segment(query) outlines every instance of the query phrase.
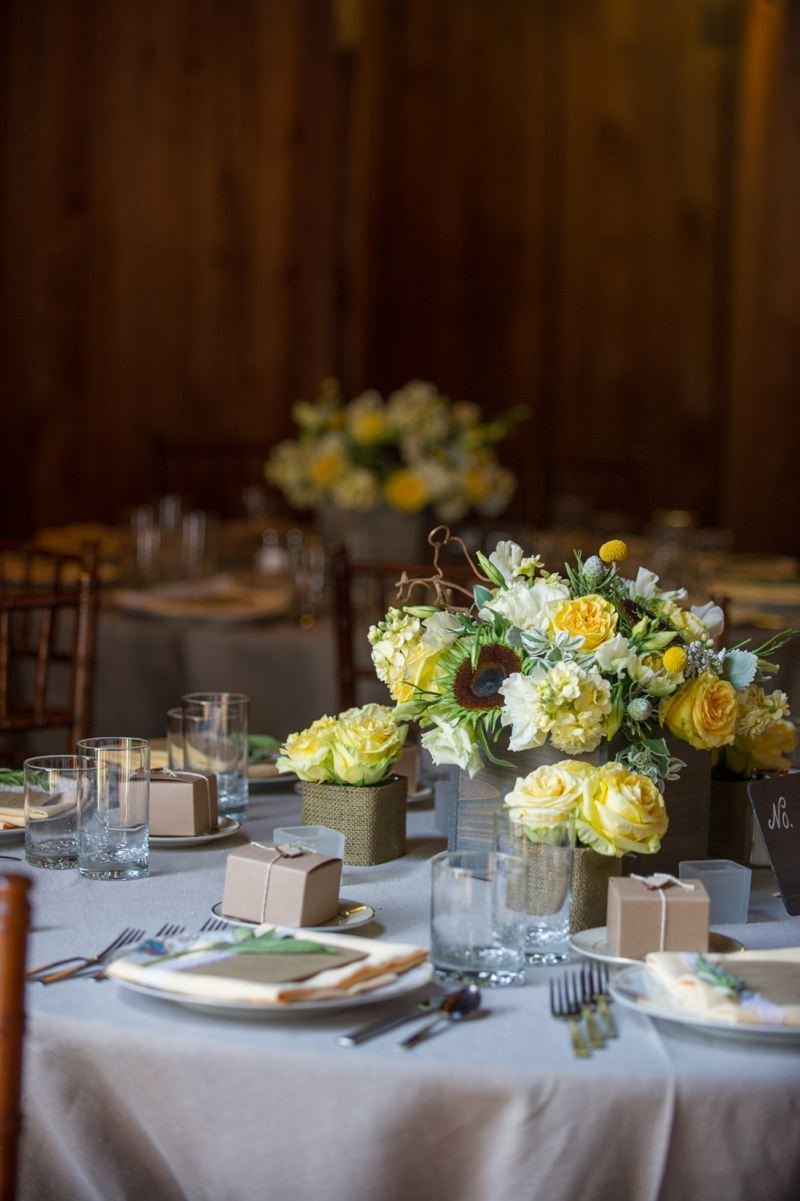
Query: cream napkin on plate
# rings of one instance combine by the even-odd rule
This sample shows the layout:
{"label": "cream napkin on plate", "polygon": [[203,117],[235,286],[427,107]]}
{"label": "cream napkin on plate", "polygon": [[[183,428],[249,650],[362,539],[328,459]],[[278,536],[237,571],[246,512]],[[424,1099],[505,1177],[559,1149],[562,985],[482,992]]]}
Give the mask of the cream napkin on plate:
{"label": "cream napkin on plate", "polygon": [[760,1024],[800,1026],[800,947],[757,951],[748,951],[725,955],[706,955],[704,959],[745,984],[745,990],[739,997],[697,976],[697,955],[689,952],[652,952],[647,955],[645,961],[674,1003],[688,1014],[734,1024]]}
{"label": "cream napkin on plate", "polygon": [[24,792],[21,788],[19,791],[12,791],[0,790],[0,829],[23,828],[25,824],[24,803]]}
{"label": "cream napkin on plate", "polygon": [[[220,975],[216,970],[202,971],[203,964],[218,964],[226,955],[223,944],[228,943],[230,950],[227,954],[233,960],[249,957],[234,953],[236,936],[196,940],[192,953],[175,960],[161,960],[139,950],[124,955],[109,963],[107,974],[113,978],[164,990],[219,1001],[281,1006],[300,1001],[334,1000],[382,987],[392,982],[400,975],[425,962],[429,956],[426,949],[406,944],[379,943],[373,940],[344,935],[300,931],[296,937],[340,951],[358,953],[358,959],[340,966],[324,969],[307,979],[274,984],[246,978],[250,973],[243,971],[242,976]],[[254,930],[255,936],[275,928],[267,924]]]}

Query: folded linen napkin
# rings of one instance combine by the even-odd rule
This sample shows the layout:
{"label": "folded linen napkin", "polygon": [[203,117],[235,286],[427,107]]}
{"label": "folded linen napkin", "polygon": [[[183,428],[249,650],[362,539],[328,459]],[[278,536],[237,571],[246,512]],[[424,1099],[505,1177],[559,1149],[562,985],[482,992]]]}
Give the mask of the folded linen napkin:
{"label": "folded linen napkin", "polygon": [[[250,932],[241,931],[197,940],[147,944],[112,961],[106,973],[113,978],[157,988],[161,990],[230,1002],[275,1005],[311,1000],[334,1000],[382,987],[427,960],[428,950],[405,944],[378,943],[373,940],[343,935],[308,933],[286,938],[286,953],[281,953],[281,947],[267,946],[269,964],[259,965],[255,960],[261,957],[255,941],[277,929],[265,924]],[[170,957],[170,949],[179,951],[177,957]]]}
{"label": "folded linen napkin", "polygon": [[0,791],[0,829],[23,828],[25,824],[24,801],[24,792],[21,788],[19,791]]}
{"label": "folded linen napkin", "polygon": [[800,947],[704,956],[688,952],[651,952],[645,959],[672,1000],[685,1012],[733,1024],[760,1024],[800,1026]]}

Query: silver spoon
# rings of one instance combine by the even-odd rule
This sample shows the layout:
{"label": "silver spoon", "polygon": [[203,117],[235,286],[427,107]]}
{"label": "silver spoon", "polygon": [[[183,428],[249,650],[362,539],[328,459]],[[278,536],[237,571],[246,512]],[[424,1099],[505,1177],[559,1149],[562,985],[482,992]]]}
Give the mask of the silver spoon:
{"label": "silver spoon", "polygon": [[481,992],[477,985],[472,984],[444,998],[434,1019],[398,1044],[401,1048],[410,1049],[429,1037],[432,1031],[444,1022],[462,1020],[477,1016],[480,1012]]}

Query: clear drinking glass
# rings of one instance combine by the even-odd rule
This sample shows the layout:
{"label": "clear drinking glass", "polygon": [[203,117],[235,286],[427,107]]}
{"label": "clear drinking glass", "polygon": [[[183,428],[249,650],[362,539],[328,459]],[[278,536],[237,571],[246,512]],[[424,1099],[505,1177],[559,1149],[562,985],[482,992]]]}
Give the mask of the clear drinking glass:
{"label": "clear drinking glass", "polygon": [[246,816],[248,804],[248,718],[249,698],[243,694],[224,692],[191,693],[183,697],[184,745],[184,767],[188,770],[217,776],[219,808],[220,813],[240,819]]}
{"label": "clear drinking glass", "polygon": [[439,980],[465,980],[491,987],[525,983],[525,913],[515,902],[525,891],[525,864],[516,857],[496,852],[470,851],[445,851],[432,859],[431,936],[431,958]]}
{"label": "clear drinking glass", "polygon": [[167,711],[167,744],[168,766],[171,771],[185,771],[184,724],[186,719],[190,727],[196,727],[204,719],[199,715],[191,715],[185,719],[183,707],[174,707]]}
{"label": "clear drinking glass", "polygon": [[78,813],[78,865],[80,873],[88,878],[113,880],[146,877],[149,873],[149,840],[148,836],[150,744],[144,739],[121,737],[101,737],[82,740],[77,745],[77,751],[93,759],[94,771],[93,786],[82,793]]}
{"label": "clear drinking glass", "polygon": [[526,928],[525,945],[527,960],[532,963],[554,964],[569,958],[572,876],[575,840],[574,815],[554,828],[537,830],[524,825],[506,810],[501,810],[496,817],[495,830],[497,851],[517,856],[524,863],[525,887],[512,903],[522,911]]}
{"label": "clear drinking glass", "polygon": [[27,861],[35,866],[54,869],[76,868],[78,862],[77,823],[79,802],[84,793],[90,788],[93,764],[90,758],[78,755],[57,756],[49,755],[30,758],[24,762],[25,851]]}

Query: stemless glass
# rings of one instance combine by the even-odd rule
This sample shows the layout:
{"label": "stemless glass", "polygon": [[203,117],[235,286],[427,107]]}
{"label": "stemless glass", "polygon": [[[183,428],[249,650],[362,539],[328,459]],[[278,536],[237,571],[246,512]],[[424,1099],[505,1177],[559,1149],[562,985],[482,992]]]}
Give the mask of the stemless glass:
{"label": "stemless glass", "polygon": [[572,877],[575,841],[575,815],[548,829],[533,829],[514,817],[506,810],[502,810],[495,816],[496,848],[503,853],[516,855],[524,863],[525,885],[513,904],[524,912],[526,929],[525,940],[526,957],[530,963],[555,964],[569,958],[569,942],[572,893]]}
{"label": "stemless glass", "polygon": [[184,767],[188,770],[217,776],[219,807],[220,813],[239,819],[246,816],[248,804],[248,718],[249,698],[243,694],[227,692],[190,693],[183,697]]}
{"label": "stemless glass", "polygon": [[167,711],[167,745],[168,767],[171,771],[182,771],[186,768],[185,759],[184,734],[185,722],[191,727],[196,727],[203,719],[198,714],[185,717],[183,707],[173,707]]}
{"label": "stemless glass", "polygon": [[521,860],[507,854],[478,851],[445,852],[432,858],[431,939],[431,957],[438,978],[445,981],[464,980],[491,986],[500,986],[525,983],[525,914],[515,902],[525,888],[525,866]]}
{"label": "stemless glass", "polygon": [[78,813],[78,865],[81,875],[91,878],[111,880],[140,878],[149,875],[149,840],[148,833],[150,754],[150,743],[144,739],[121,737],[99,737],[80,741],[77,746],[79,752],[90,757],[94,765],[94,785],[82,795]]}
{"label": "stemless glass", "polygon": [[53,869],[68,869],[76,867],[78,862],[77,831],[78,810],[81,798],[91,786],[92,759],[81,755],[29,757],[24,763],[25,847],[26,860],[34,866]]}

